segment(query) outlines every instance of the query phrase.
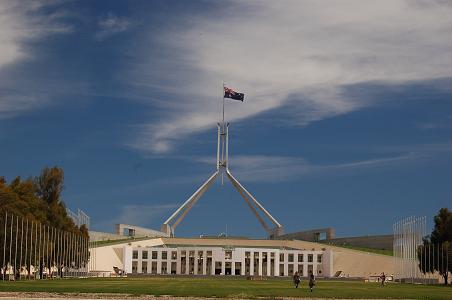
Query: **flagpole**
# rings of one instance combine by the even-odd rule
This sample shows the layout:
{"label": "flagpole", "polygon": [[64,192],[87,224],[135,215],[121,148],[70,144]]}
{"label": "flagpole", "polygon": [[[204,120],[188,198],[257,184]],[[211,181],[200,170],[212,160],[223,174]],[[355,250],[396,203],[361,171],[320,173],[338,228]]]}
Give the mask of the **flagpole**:
{"label": "flagpole", "polygon": [[222,101],[223,99],[222,108],[223,108],[222,111],[222,126],[223,132],[224,134],[224,130],[225,114],[225,106],[224,95],[224,91],[225,85],[223,81]]}

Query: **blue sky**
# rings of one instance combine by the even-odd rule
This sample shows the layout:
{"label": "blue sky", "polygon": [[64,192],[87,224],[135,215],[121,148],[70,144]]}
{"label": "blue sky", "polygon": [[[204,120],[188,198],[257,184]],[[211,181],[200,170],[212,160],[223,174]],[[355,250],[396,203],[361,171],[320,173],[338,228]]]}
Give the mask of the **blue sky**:
{"label": "blue sky", "polygon": [[[285,227],[287,232],[320,227],[335,227],[338,236],[391,233],[394,221],[412,215],[432,217],[442,207],[450,207],[452,196],[452,40],[452,6],[446,1],[249,1],[29,1],[1,1],[0,7],[0,174],[10,180],[18,175],[26,177],[38,174],[43,167],[57,165],[65,169],[64,200],[71,209],[80,207],[92,217],[92,229],[112,232],[114,223],[121,222],[157,228],[215,169],[216,134],[222,83],[245,93],[245,102],[226,102],[226,115],[230,123],[230,167],[233,173]],[[266,234],[231,185],[215,183],[176,230],[178,236],[215,235],[228,229],[228,234],[262,237]]]}

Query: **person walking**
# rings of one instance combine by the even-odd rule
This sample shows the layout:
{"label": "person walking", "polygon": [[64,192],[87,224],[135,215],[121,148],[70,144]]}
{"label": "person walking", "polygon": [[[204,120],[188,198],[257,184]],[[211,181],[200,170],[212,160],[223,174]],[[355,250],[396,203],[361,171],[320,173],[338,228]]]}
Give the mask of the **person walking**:
{"label": "person walking", "polygon": [[295,288],[298,288],[298,286],[300,283],[300,277],[298,272],[295,272],[294,276],[293,274],[293,282],[295,286]]}
{"label": "person walking", "polygon": [[313,292],[313,289],[315,285],[315,278],[313,273],[311,273],[309,279],[309,287],[311,292]]}
{"label": "person walking", "polygon": [[386,278],[386,276],[383,271],[380,277],[381,279],[381,283],[383,287],[385,284]]}

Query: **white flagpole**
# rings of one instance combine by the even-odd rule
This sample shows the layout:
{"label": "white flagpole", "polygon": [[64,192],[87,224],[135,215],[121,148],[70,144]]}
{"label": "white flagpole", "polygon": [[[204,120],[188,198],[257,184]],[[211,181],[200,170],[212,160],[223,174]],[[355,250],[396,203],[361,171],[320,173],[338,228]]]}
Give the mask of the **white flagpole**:
{"label": "white flagpole", "polygon": [[33,264],[34,272],[35,274],[34,279],[36,279],[37,266],[37,260],[39,255],[38,252],[39,241],[38,240],[38,223],[35,223],[35,236],[34,251]]}
{"label": "white flagpole", "polygon": [[[225,138],[225,99],[224,97],[225,85],[223,82],[222,99],[222,114],[221,133],[221,142],[222,140],[221,147],[221,158],[223,164],[224,162],[224,154],[225,148],[224,150]],[[224,183],[224,173],[222,170],[221,175],[221,185],[225,184]]]}
{"label": "white flagpole", "polygon": [[[9,263],[10,267],[12,267],[12,263],[11,259],[12,259],[11,253],[12,251],[12,243],[13,227],[14,219],[14,215],[12,215],[11,222],[10,237],[9,254]],[[10,271],[8,273],[10,276]],[[11,279],[9,275],[9,280]],[[7,269],[10,270],[10,268]]]}
{"label": "white flagpole", "polygon": [[31,221],[30,232],[30,247],[29,264],[29,279],[31,279],[32,271],[31,267],[32,267],[33,249],[33,221]]}
{"label": "white flagpole", "polygon": [[28,219],[26,219],[26,226],[25,243],[25,253],[24,258],[25,268],[27,272],[25,279],[27,278],[28,274],[29,267],[28,269],[27,265],[27,261],[28,247]]}
{"label": "white flagpole", "polygon": [[7,222],[8,216],[7,211],[5,211],[5,215],[4,230],[4,241],[3,262],[2,269],[3,277],[3,281],[5,280],[6,274],[6,265],[7,267],[6,260],[6,241],[7,237],[6,234],[7,226]]}
{"label": "white flagpole", "polygon": [[54,239],[54,227],[51,227],[50,234],[50,251],[49,268],[49,272],[50,278],[53,278],[53,274],[54,260],[53,261],[54,255],[54,248],[55,244]]}
{"label": "white flagpole", "polygon": [[21,235],[20,252],[20,258],[19,269],[20,267],[19,276],[19,280],[21,277],[22,265],[22,261],[23,245],[23,217],[21,220]]}
{"label": "white flagpole", "polygon": [[38,250],[39,254],[38,265],[38,269],[40,277],[41,280],[41,266],[42,260],[41,256],[42,244],[42,225],[43,224],[39,223],[39,243]]}
{"label": "white flagpole", "polygon": [[47,278],[50,274],[50,246],[50,228],[51,227],[47,226],[47,244],[46,248],[47,256],[47,260],[46,262],[49,273],[47,274]]}

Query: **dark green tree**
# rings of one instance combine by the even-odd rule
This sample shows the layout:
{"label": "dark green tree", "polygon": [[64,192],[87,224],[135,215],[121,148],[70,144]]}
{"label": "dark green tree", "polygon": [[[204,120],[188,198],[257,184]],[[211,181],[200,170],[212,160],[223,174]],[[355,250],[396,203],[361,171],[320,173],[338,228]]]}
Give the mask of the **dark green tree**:
{"label": "dark green tree", "polygon": [[[16,246],[8,237],[5,241],[5,215],[8,213],[8,218],[6,222],[8,230],[6,236],[9,237],[18,235],[22,238],[22,218],[29,221],[29,227],[32,221],[35,225],[38,223],[43,227],[50,227],[59,232],[65,232],[74,236],[78,236],[88,238],[88,229],[84,226],[78,228],[67,214],[65,206],[61,196],[63,188],[64,173],[62,169],[57,167],[50,168],[46,167],[42,171],[40,175],[34,178],[30,178],[23,180],[19,177],[15,178],[8,184],[4,177],[0,177],[0,243],[2,250],[6,242],[6,248],[11,248],[13,253],[16,253]],[[53,257],[58,257],[62,259],[64,253],[60,253],[62,247],[56,247],[53,241],[46,241],[42,246],[48,252],[52,253]],[[42,277],[44,265],[48,266],[52,263],[48,259],[39,261],[38,257],[34,257],[34,253],[28,252],[28,259],[31,255],[31,264],[35,266],[39,266],[39,271]],[[11,257],[11,262],[8,254],[4,258],[3,251],[0,255],[0,266],[3,268],[8,264],[17,266],[21,263],[17,261],[17,257]],[[24,239],[30,240],[32,236],[31,230],[27,233],[26,228],[30,228],[25,225],[24,234]],[[22,260],[22,265],[27,267],[30,271],[30,259]],[[17,253],[24,252],[23,246],[18,245]],[[85,249],[76,249],[73,251],[82,251],[86,252]],[[68,266],[69,262],[63,261],[64,265]],[[14,221],[11,223],[11,218],[14,214]],[[3,269],[1,273],[5,274],[5,270]],[[18,225],[16,220],[20,220]],[[36,233],[36,227],[33,234]]]}
{"label": "dark green tree", "polygon": [[429,272],[431,273],[437,271],[443,276],[445,285],[448,283],[448,273],[452,271],[452,212],[447,209],[449,208],[441,208],[438,213],[434,218],[434,228],[431,234],[424,239],[423,245],[418,250],[418,257],[420,262],[419,266],[422,272],[426,273]]}

